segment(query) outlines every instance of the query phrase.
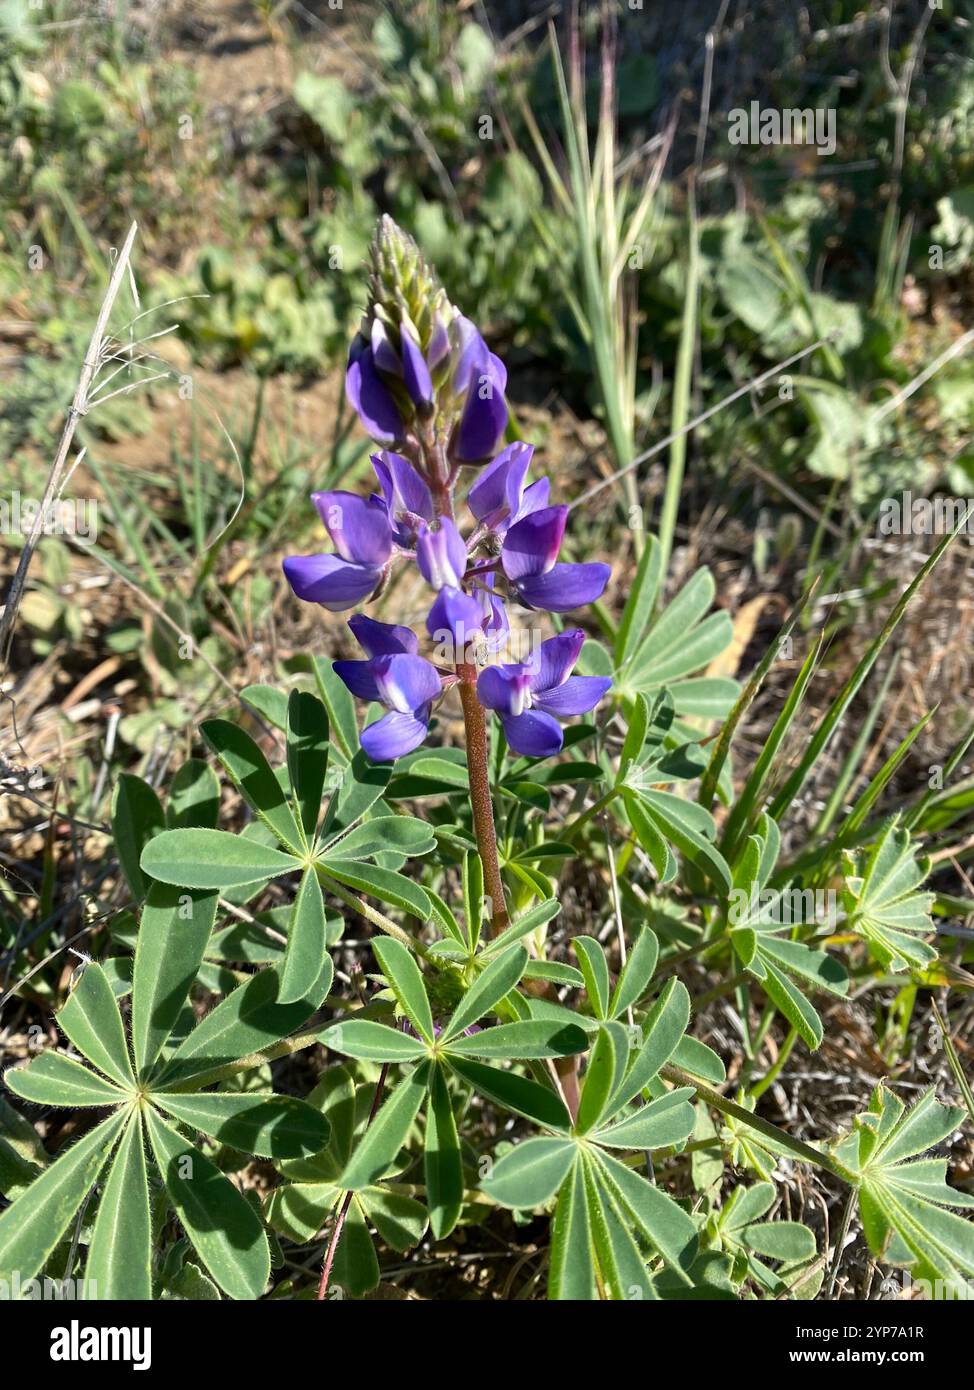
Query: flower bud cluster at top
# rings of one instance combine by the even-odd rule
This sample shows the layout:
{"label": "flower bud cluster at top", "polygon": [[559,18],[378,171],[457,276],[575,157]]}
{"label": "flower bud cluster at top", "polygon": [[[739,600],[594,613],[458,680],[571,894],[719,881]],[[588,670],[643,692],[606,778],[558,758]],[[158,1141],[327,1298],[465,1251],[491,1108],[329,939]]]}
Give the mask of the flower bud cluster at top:
{"label": "flower bud cluster at top", "polygon": [[[395,563],[415,563],[433,595],[425,625],[442,667],[420,655],[418,633],[356,613],[348,623],[366,658],[334,662],[335,670],[355,696],[382,704],[388,713],[365,729],[361,744],[371,759],[382,762],[411,752],[424,741],[434,701],[483,653],[502,653],[511,633],[506,604],[557,613],[571,612],[602,596],[610,570],[602,563],[569,564],[557,561],[569,508],[550,505],[548,478],[528,481],[533,447],[517,441],[501,448],[508,421],[507,372],[474,325],[452,305],[413,240],[386,216],[379,224],[371,249],[370,304],[349,353],[345,389],[364,426],[381,448],[371,456],[380,491],[366,497],[344,491],[317,492],[311,497],[334,546],[333,553],[288,557],[284,572],[297,598],[342,612],[380,594]],[[571,675],[585,637],[576,627],[540,643],[525,662],[486,665],[476,680],[480,703],[498,714],[513,752],[539,758],[559,751],[564,739],[559,719],[592,710],[612,683],[606,678]],[[465,500],[472,519],[462,534],[456,515],[458,483],[476,469]]]}

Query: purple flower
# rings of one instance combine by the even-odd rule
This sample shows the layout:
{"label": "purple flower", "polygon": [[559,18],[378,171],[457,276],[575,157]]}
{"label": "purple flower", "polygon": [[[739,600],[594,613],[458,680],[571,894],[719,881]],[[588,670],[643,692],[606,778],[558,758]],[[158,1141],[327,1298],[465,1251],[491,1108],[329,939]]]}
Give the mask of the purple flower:
{"label": "purple flower", "polygon": [[352,607],[373,593],[382,579],[392,551],[393,533],[387,506],[379,496],[363,497],[349,492],[336,491],[312,494],[312,499],[338,553],[288,557],[283,562],[284,572],[293,591],[299,599],[320,604],[332,611],[340,611]]}
{"label": "purple flower", "polygon": [[372,761],[389,761],[413,751],[426,737],[432,701],[441,694],[441,678],[433,664],[416,654],[418,639],[410,629],[369,619],[364,615],[355,615],[348,624],[367,655],[368,660],[346,660],[333,662],[334,670],[353,694],[360,698],[381,703],[389,712],[364,730],[361,736],[362,747]]}
{"label": "purple flower", "polygon": [[458,352],[453,384],[455,395],[465,397],[461,416],[453,438],[451,450],[453,457],[462,462],[476,462],[491,456],[502,436],[508,420],[508,410],[504,394],[507,382],[506,369],[500,359],[490,351],[473,323],[459,314],[455,320],[458,337]]}
{"label": "purple flower", "polygon": [[466,545],[452,520],[444,516],[439,519],[436,529],[424,524],[419,529],[416,542],[416,560],[423,577],[435,588],[440,589],[446,586],[457,588],[462,584],[467,565],[467,550]]}
{"label": "purple flower", "polygon": [[433,521],[435,514],[432,496],[428,485],[411,463],[400,454],[389,451],[382,451],[372,456],[372,461],[390,517],[393,519],[396,543],[403,549],[412,549],[415,545],[417,533],[422,523]]}
{"label": "purple flower", "polygon": [[440,590],[426,620],[427,630],[432,640],[436,643],[443,660],[454,665],[466,659],[469,646],[483,644],[485,640],[485,623],[488,619],[483,602],[453,586],[444,586]]}
{"label": "purple flower", "polygon": [[542,642],[528,663],[488,667],[479,676],[477,686],[479,699],[484,706],[498,713],[509,745],[514,752],[527,757],[545,757],[558,752],[563,744],[563,733],[556,719],[591,711],[612,684],[610,678],[570,676],[585,639],[584,631],[575,628]]}
{"label": "purple flower", "polygon": [[572,564],[556,562],[567,521],[568,507],[556,505],[532,512],[508,528],[501,552],[501,566],[521,601],[528,607],[556,612],[566,612],[593,602],[603,593],[611,573],[610,568],[602,563]]}
{"label": "purple flower", "polygon": [[548,505],[550,485],[546,477],[525,488],[527,473],[533,453],[533,446],[518,442],[508,446],[480,474],[468,493],[468,506],[482,526],[500,536],[504,535],[511,525],[523,517]]}
{"label": "purple flower", "polygon": [[346,371],[346,394],[368,433],[376,440],[393,443],[405,436],[405,426],[394,396],[380,375],[375,362],[374,349],[361,333],[353,340]]}

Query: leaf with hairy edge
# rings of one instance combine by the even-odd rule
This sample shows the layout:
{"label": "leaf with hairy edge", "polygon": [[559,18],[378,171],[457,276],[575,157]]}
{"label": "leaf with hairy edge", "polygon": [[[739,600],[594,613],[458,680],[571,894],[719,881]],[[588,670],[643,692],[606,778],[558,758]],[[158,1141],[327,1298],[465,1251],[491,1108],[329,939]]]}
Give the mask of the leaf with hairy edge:
{"label": "leaf with hairy edge", "polygon": [[292,689],[287,703],[287,765],[295,811],[307,843],[313,842],[319,817],[328,764],[330,728],[326,710],[319,700],[309,693]]}
{"label": "leaf with hairy edge", "polygon": [[279,781],[263,753],[253,739],[240,727],[226,720],[215,719],[202,722],[200,732],[232,781],[254,812],[284,845],[295,854],[301,854],[304,842],[302,834]]}
{"label": "leaf with hairy edge", "polygon": [[434,1039],[434,1027],[431,1009],[423,977],[412,955],[399,941],[384,938],[373,940],[373,950],[381,969],[401,1008],[418,1033],[431,1045]]}
{"label": "leaf with hairy edge", "polygon": [[324,1045],[336,1052],[356,1059],[405,1064],[419,1060],[427,1055],[427,1048],[423,1041],[396,1028],[367,1020],[352,1019],[329,1026],[319,1036]]}
{"label": "leaf with hairy edge", "polygon": [[429,1064],[425,1063],[404,1075],[390,1096],[384,1101],[355,1150],[340,1180],[340,1186],[346,1190],[356,1190],[370,1186],[382,1176],[405,1142],[427,1092],[430,1069]]}
{"label": "leaf with hairy edge", "polygon": [[124,1300],[147,1301],[152,1299],[150,1203],[141,1119],[134,1111],[123,1134],[102,1192],[88,1252],[85,1274],[86,1288],[96,1291],[98,1300]]}
{"label": "leaf with hairy edge", "polygon": [[448,1053],[448,1064],[461,1078],[491,1100],[550,1129],[567,1132],[571,1126],[571,1118],[561,1098],[552,1090],[513,1072],[506,1071]]}
{"label": "leaf with hairy edge", "polygon": [[561,905],[556,898],[550,898],[532,906],[507,928],[489,941],[481,954],[485,958],[491,958],[505,951],[518,940],[528,933],[538,929],[545,925],[560,913]]}
{"label": "leaf with hairy edge", "polygon": [[178,769],[169,788],[166,822],[167,829],[214,828],[218,820],[220,800],[220,788],[218,779],[209,764],[199,759],[190,759]]}
{"label": "leaf with hairy edge", "polygon": [[581,1028],[565,1025],[558,1021],[536,1020],[510,1023],[479,1030],[469,1036],[456,1037],[446,1045],[449,1054],[477,1058],[508,1059],[537,1059],[573,1055],[584,1051],[588,1046],[588,1038]]}
{"label": "leaf with hairy edge", "polygon": [[270,1275],[270,1256],[266,1236],[254,1208],[208,1158],[190,1145],[150,1108],[144,1111],[152,1148],[173,1205],[190,1240],[211,1276],[223,1291],[233,1299],[256,1300],[262,1295]]}
{"label": "leaf with hairy edge", "polygon": [[407,912],[426,923],[432,914],[430,900],[419,884],[395,871],[382,868],[377,865],[350,861],[329,860],[318,864],[320,872],[342,884]]}
{"label": "leaf with hairy edge", "polygon": [[269,1047],[301,1026],[313,1013],[328,992],[333,975],[332,960],[326,956],[323,969],[313,989],[301,1000],[286,1004],[279,1002],[279,973],[273,968],[262,970],[225,997],[187,1036],[169,1058],[156,1084],[167,1090],[183,1089],[190,1080]]}
{"label": "leaf with hairy edge", "polygon": [[490,1197],[504,1206],[516,1209],[531,1209],[544,1205],[560,1187],[575,1157],[577,1147],[571,1140],[549,1137],[537,1137],[522,1141],[493,1164],[488,1175],[481,1183],[482,1190]]}
{"label": "leaf with hairy edge", "polygon": [[14,1093],[36,1104],[71,1107],[102,1107],[122,1104],[131,1095],[75,1060],[51,1049],[40,1054],[26,1066],[9,1069],[4,1074],[4,1082]]}
{"label": "leaf with hairy edge", "polygon": [[328,1143],[330,1127],[326,1118],[306,1102],[291,1096],[269,1093],[216,1093],[185,1094],[159,1093],[153,1098],[155,1103],[178,1120],[242,1152],[277,1159],[297,1158],[315,1153]]}
{"label": "leaf with hairy edge", "polygon": [[608,1015],[613,1019],[619,1019],[641,999],[653,977],[658,959],[659,949],[658,939],[650,929],[644,926],[637,937],[618,979],[609,1004]]}
{"label": "leaf with hairy edge", "polygon": [[928,861],[916,860],[908,830],[899,828],[894,820],[885,828],[870,853],[847,857],[847,875],[843,897],[850,927],[865,939],[873,955],[885,966],[896,973],[912,967],[922,969],[936,959],[938,952],[921,938],[933,932],[934,925],[929,912],[935,895],[919,890],[929,871]]}
{"label": "leaf with hairy edge", "polygon": [[135,774],[121,773],[112,796],[111,815],[112,833],[117,855],[128,885],[135,900],[144,897],[149,887],[149,880],[140,867],[140,857],[145,845],[165,827],[165,818],[161,804],[155,790]]}
{"label": "leaf with hairy edge", "polygon": [[169,1037],[200,968],[215,920],[219,895],[157,882],[152,885],[146,900],[136,941],[132,991],[132,1043],[139,1076],[147,1075]]}
{"label": "leaf with hairy edge", "polygon": [[155,879],[178,887],[215,890],[247,885],[299,870],[303,867],[302,860],[269,846],[262,845],[244,836],[220,830],[194,828],[165,831],[149,843],[143,852],[142,868]]}
{"label": "leaf with hairy edge", "polygon": [[690,1015],[690,1001],[688,992],[680,980],[671,978],[650,1011],[643,1026],[643,1042],[606,1108],[606,1117],[611,1117],[643,1090],[672,1056],[686,1029]]}
{"label": "leaf with hairy edge", "polygon": [[345,757],[351,759],[359,751],[359,736],[354,699],[342,680],[335,674],[331,660],[315,657],[313,663],[315,677],[321,699],[325,706],[336,743]]}
{"label": "leaf with hairy edge", "polygon": [[436,846],[436,840],[428,823],[418,818],[404,815],[376,816],[359,824],[338,840],[329,842],[323,862],[331,858],[342,860],[359,860],[390,851],[409,856],[421,856],[432,852]]}
{"label": "leaf with hairy edge", "polygon": [[300,1000],[314,985],[320,974],[326,954],[326,916],[322,892],[316,871],[310,866],[304,873],[290,916],[286,954],[281,969],[280,1003],[285,1004]]}
{"label": "leaf with hairy edge", "polygon": [[444,1026],[442,1041],[447,1042],[477,1022],[487,1014],[515,988],[522,976],[528,960],[527,952],[519,945],[492,962],[480,973],[455,1010],[452,1016]]}
{"label": "leaf with hairy edge", "polygon": [[612,1094],[621,1081],[629,1054],[629,1045],[625,1027],[615,1023],[606,1023],[601,1026],[582,1081],[581,1096],[575,1126],[577,1133],[586,1133],[594,1127],[603,1115]]}
{"label": "leaf with hairy edge", "polygon": [[585,981],[585,986],[593,1012],[597,1018],[601,1020],[607,1017],[609,999],[609,974],[604,952],[600,944],[593,938],[582,935],[572,939],[571,944]]}
{"label": "leaf with hairy edge", "polygon": [[601,1174],[593,1159],[586,1155],[582,1160],[590,1224],[602,1286],[611,1301],[627,1301],[634,1298],[651,1299],[656,1297],[651,1279],[646,1268],[646,1260],[630,1232],[631,1221],[617,1203],[612,1192],[599,1181]]}
{"label": "leaf with hairy edge", "polygon": [[593,1133],[593,1142],[612,1148],[649,1150],[679,1144],[691,1134],[695,1121],[695,1112],[687,1100],[695,1094],[689,1086],[672,1091],[658,1099],[638,1108],[635,1112],[608,1128]]}
{"label": "leaf with hairy edge", "polygon": [[119,1010],[110,984],[103,970],[97,963],[89,962],[85,967],[79,981],[66,1002],[56,1015],[57,1023],[81,1053],[110,1078],[125,1088],[132,1088],[134,1076]]}
{"label": "leaf with hairy edge", "polygon": [[75,1215],[108,1159],[125,1119],[124,1111],[118,1111],[60,1154],[30,1185],[28,1198],[21,1197],[0,1215],[0,1279],[10,1287],[15,1273],[19,1275],[21,1286],[41,1271]]}
{"label": "leaf with hairy edge", "polygon": [[601,1178],[623,1208],[630,1213],[639,1231],[684,1283],[690,1285],[692,1281],[688,1273],[696,1253],[698,1241],[696,1228],[691,1218],[672,1198],[618,1160],[598,1151],[595,1158],[601,1169]]}
{"label": "leaf with hairy edge", "polygon": [[587,1301],[595,1298],[596,1288],[592,1238],[582,1162],[577,1158],[561,1188],[552,1226],[548,1295],[554,1301]]}
{"label": "leaf with hairy edge", "polygon": [[460,1145],[455,1118],[442,1066],[435,1065],[432,1072],[424,1149],[424,1170],[431,1231],[435,1239],[443,1239],[454,1229],[462,1208],[464,1188]]}
{"label": "leaf with hairy edge", "polygon": [[360,748],[344,771],[341,783],[331,799],[319,838],[326,850],[333,840],[356,824],[382,796],[388,785],[392,773],[393,763],[372,763]]}

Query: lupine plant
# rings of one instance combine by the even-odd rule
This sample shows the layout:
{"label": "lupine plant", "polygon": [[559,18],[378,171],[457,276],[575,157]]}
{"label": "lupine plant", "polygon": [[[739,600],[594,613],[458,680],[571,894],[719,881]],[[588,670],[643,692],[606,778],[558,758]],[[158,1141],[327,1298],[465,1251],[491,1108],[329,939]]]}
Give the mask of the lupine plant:
{"label": "lupine plant", "polygon": [[[781,1190],[794,1164],[808,1165],[855,1203],[872,1256],[960,1297],[974,1280],[974,1227],[951,1208],[974,1207],[974,1199],[946,1184],[946,1157],[920,1157],[955,1133],[964,1115],[927,1092],[908,1107],[882,1084],[846,1134],[809,1143],[763,1116],[760,1101],[793,1050],[823,1045],[822,1011],[857,988],[899,984],[910,997],[949,978],[939,954],[921,837],[959,812],[948,796],[926,795],[888,822],[873,811],[910,741],[886,760],[830,833],[785,839],[781,829],[819,756],[946,540],[927,563],[787,771],[780,751],[801,710],[818,651],[810,653],[760,755],[737,792],[731,760],[737,730],[772,660],[765,656],[746,688],[707,670],[732,636],[706,571],[693,576],[666,607],[661,546],[646,536],[616,621],[599,605],[611,577],[606,563],[563,558],[569,512],[509,417],[506,368],[446,295],[410,237],[386,219],[374,237],[370,300],[348,359],[346,393],[374,443],[375,492],[317,492],[313,502],[332,549],[284,559],[285,578],[298,599],[321,608],[325,649],[288,694],[265,684],[244,689],[245,720],[209,719],[199,733],[251,819],[220,829],[220,786],[210,764],[193,758],[173,778],[166,806],[141,778],[120,778],[113,803],[114,846],[133,902],[112,923],[113,953],[83,965],[55,1020],[66,1041],[5,1074],[21,1101],[75,1113],[81,1133],[51,1161],[24,1120],[0,1110],[0,1181],[11,1203],[0,1217],[0,1280],[85,1275],[98,1298],[361,1297],[377,1286],[388,1263],[444,1243],[459,1226],[540,1224],[522,1293],[559,1299],[816,1298],[837,1258],[810,1223],[782,1215]],[[700,1037],[700,966],[739,1019],[746,1061],[731,1097],[723,1059]],[[244,1194],[226,1177],[267,1160]],[[760,1062],[772,1027],[783,1032],[773,1067]],[[360,655],[339,655],[349,645],[333,614],[344,614]],[[316,1058],[316,1071],[288,1070],[300,1052]]]}

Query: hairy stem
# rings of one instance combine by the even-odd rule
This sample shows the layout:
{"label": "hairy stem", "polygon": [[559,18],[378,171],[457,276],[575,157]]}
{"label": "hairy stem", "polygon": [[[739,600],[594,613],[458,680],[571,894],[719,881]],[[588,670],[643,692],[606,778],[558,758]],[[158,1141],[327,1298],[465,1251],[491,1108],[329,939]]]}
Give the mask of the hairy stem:
{"label": "hairy stem", "polygon": [[[334,1224],[324,1258],[317,1296],[317,1301],[323,1301],[326,1297],[335,1256],[354,1193],[350,1190],[345,1195]],[[366,1125],[366,1129],[370,1126],[378,1110],[390,1066],[386,1062],[382,1067],[377,1081]]]}
{"label": "hairy stem", "polygon": [[467,661],[457,664],[458,686],[464,718],[471,806],[479,855],[483,866],[485,887],[491,906],[491,934],[496,935],[510,925],[499,864],[490,785],[488,737],[484,710],[479,701],[476,688],[476,667]]}

